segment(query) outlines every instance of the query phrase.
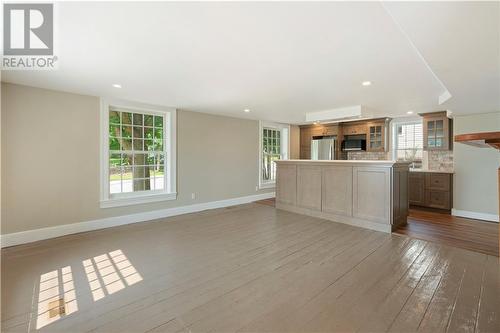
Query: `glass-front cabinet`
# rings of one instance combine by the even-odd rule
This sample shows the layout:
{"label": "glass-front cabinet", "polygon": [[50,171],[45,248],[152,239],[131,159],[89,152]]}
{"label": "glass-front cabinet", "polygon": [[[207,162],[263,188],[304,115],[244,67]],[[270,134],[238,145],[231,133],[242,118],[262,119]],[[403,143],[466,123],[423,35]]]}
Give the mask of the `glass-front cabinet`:
{"label": "glass-front cabinet", "polygon": [[423,114],[424,135],[424,150],[450,150],[449,136],[450,138],[450,119],[446,117],[446,112],[435,112],[437,113]]}
{"label": "glass-front cabinet", "polygon": [[367,151],[380,152],[386,152],[386,140],[385,138],[387,129],[388,119],[383,119],[385,120],[369,121],[367,124]]}
{"label": "glass-front cabinet", "polygon": [[381,125],[371,125],[373,126],[369,126],[369,149],[370,151],[374,151],[383,150],[383,126]]}

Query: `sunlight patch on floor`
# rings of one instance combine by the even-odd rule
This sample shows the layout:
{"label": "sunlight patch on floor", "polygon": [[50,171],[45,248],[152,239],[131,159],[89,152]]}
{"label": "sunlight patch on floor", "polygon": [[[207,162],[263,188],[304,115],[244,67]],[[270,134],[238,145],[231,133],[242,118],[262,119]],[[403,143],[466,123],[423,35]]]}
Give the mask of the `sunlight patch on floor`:
{"label": "sunlight patch on floor", "polygon": [[78,307],[76,297],[72,271],[70,265],[41,275],[40,278],[37,309],[37,313],[36,328],[39,329],[58,320],[64,316],[68,315],[77,311]]}
{"label": "sunlight patch on floor", "polygon": [[97,301],[101,299],[136,283],[141,281],[143,279],[121,250],[117,250],[107,253],[87,259],[82,262],[86,273],[94,301]]}

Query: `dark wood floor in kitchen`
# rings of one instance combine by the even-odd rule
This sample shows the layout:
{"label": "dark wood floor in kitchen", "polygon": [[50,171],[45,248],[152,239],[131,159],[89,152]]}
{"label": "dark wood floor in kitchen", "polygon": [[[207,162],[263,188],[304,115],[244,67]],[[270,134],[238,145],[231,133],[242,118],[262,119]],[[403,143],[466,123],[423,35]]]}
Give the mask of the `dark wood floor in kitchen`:
{"label": "dark wood floor in kitchen", "polygon": [[499,232],[498,224],[496,223],[464,218],[453,216],[448,213],[411,208],[408,220],[408,224],[395,231],[397,233],[407,235],[411,237],[425,240],[438,242],[442,244],[454,246],[487,254],[498,256],[499,252],[498,242]]}
{"label": "dark wood floor in kitchen", "polygon": [[[410,237],[439,243],[444,245],[448,245],[470,250],[495,256],[499,256],[499,249],[498,245],[499,231],[498,224],[489,222],[457,217],[444,212],[412,208],[408,218],[408,224],[395,231],[395,233],[406,235]],[[275,207],[275,199],[258,200],[258,203]]]}

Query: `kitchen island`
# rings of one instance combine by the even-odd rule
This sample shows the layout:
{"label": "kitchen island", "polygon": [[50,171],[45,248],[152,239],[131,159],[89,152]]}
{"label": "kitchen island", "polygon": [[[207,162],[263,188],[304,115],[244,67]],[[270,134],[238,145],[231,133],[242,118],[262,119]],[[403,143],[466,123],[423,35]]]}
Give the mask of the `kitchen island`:
{"label": "kitchen island", "polygon": [[409,163],[392,161],[360,161],[332,160],[319,161],[307,160],[277,160],[276,208],[293,212],[384,232],[390,232],[398,226],[406,223],[408,212],[408,183]]}

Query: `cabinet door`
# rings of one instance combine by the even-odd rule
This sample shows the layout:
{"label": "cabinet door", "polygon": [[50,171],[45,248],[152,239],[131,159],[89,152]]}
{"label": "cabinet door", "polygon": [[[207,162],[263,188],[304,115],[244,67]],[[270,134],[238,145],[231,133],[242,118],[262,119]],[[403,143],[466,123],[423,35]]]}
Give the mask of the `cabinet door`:
{"label": "cabinet door", "polygon": [[367,150],[370,151],[385,151],[384,142],[384,126],[380,124],[378,125],[372,125],[368,127],[368,145]]}
{"label": "cabinet door", "polygon": [[343,125],[342,126],[342,131],[344,135],[353,135],[366,134],[366,124],[345,124]]}
{"label": "cabinet door", "polygon": [[449,119],[445,116],[440,116],[438,117],[432,117],[424,118],[424,150],[445,150],[449,149]]}
{"label": "cabinet door", "polygon": [[323,126],[319,125],[316,126],[311,128],[311,136],[320,136],[324,135],[324,130],[325,130]]}
{"label": "cabinet door", "polygon": [[355,133],[353,133],[354,131],[354,127],[349,125],[343,125],[342,128],[343,134],[346,135],[351,135]]}
{"label": "cabinet door", "polygon": [[312,133],[310,128],[300,128],[300,142],[301,146],[310,146],[312,134],[311,136],[311,132]]}
{"label": "cabinet door", "polygon": [[349,166],[325,166],[322,170],[322,211],[324,212],[347,216],[352,216],[352,183],[353,167]]}
{"label": "cabinet door", "polygon": [[355,134],[367,134],[368,128],[366,123],[362,123],[355,126]]}
{"label": "cabinet door", "polygon": [[330,126],[325,126],[324,135],[337,135],[338,133],[338,126],[332,125],[328,125]]}
{"label": "cabinet door", "polygon": [[303,159],[310,159],[311,155],[311,145],[312,133],[311,128],[305,127],[307,128],[300,128],[300,158]]}
{"label": "cabinet door", "polygon": [[363,167],[353,167],[353,217],[374,221],[379,223],[390,224],[391,212],[390,214],[391,202],[391,169],[387,168]]}
{"label": "cabinet door", "polygon": [[425,174],[415,172],[411,172],[409,176],[409,203],[413,205],[424,206],[425,204]]}
{"label": "cabinet door", "polygon": [[298,165],[297,168],[297,205],[301,207],[321,211],[321,192],[322,174],[320,166]]}

